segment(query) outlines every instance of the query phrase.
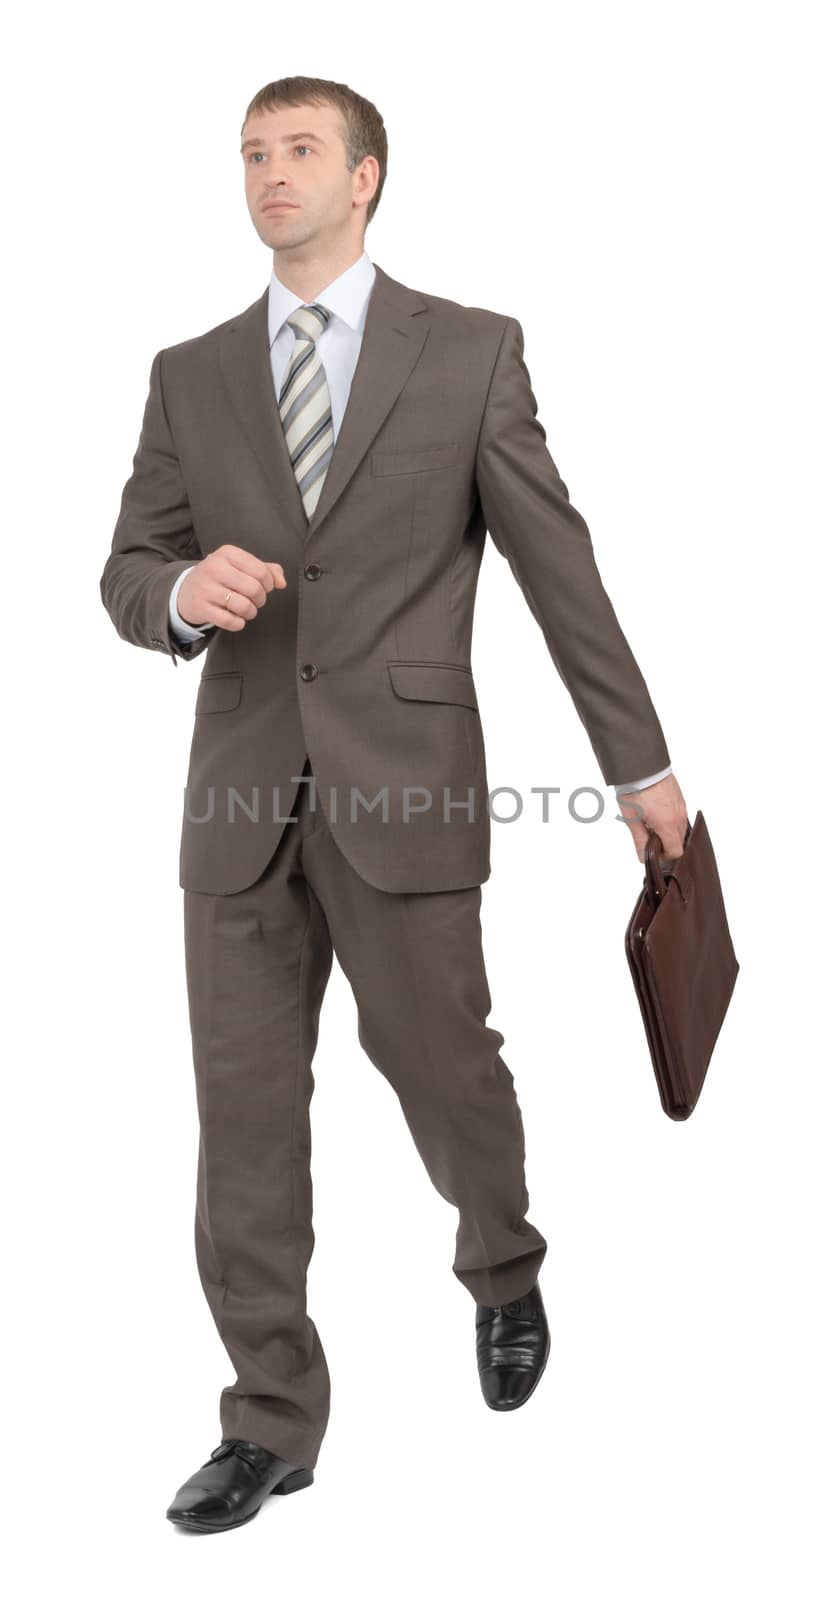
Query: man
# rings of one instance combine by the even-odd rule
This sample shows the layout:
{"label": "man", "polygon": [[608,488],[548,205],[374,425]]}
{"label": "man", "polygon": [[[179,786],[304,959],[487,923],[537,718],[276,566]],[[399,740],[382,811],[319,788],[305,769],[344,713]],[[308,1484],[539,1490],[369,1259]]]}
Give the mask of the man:
{"label": "man", "polygon": [[489,812],[483,738],[470,657],[473,605],[487,528],[514,571],[587,732],[604,778],[620,795],[640,788],[642,813],[621,803],[640,856],[651,825],[671,857],[682,852],[687,812],[646,685],[600,581],[589,536],[545,446],[515,318],[410,290],[369,260],[362,242],[386,178],[387,140],[378,110],[343,84],[299,77],[268,85],[251,102],[240,134],[246,197],[256,231],[274,256],[270,287],[239,317],[155,356],[141,436],[100,586],[103,602],[122,638],[188,660],[209,651],[199,686],[180,852],[188,991],[200,1130],[195,1239],[203,1290],[238,1377],[221,1395],[222,1443],[179,1490],[166,1515],[192,1531],[220,1531],[251,1519],[267,1495],[309,1485],[328,1419],[330,1384],[322,1343],[306,1308],[306,1274],[313,1248],[309,1107],[319,1014],[334,952],[355,993],[362,1047],[394,1088],[432,1183],[458,1211],[454,1273],[473,1296],[480,1391],[493,1410],[511,1410],[529,1399],[547,1363],[550,1335],[537,1279],[547,1242],[527,1217],[523,1122],[498,1032],[486,1026],[490,998],[481,950],[480,887],[489,875]]}

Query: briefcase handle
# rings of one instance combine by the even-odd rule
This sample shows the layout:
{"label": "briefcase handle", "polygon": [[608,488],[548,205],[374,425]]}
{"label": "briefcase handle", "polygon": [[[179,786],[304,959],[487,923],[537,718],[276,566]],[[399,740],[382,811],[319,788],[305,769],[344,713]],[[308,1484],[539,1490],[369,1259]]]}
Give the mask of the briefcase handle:
{"label": "briefcase handle", "polygon": [[[664,858],[662,841],[658,833],[650,827],[645,850],[645,889],[650,904],[658,906],[667,890],[668,880],[672,875],[678,862],[681,858],[669,859],[665,869],[660,865]],[[687,826],[684,841],[684,851],[688,843],[692,829],[687,815]]]}

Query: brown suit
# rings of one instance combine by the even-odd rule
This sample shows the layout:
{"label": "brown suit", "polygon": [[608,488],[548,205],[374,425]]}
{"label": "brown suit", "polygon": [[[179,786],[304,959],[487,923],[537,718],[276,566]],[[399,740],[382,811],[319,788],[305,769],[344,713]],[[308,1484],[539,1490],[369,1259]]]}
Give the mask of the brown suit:
{"label": "brown suit", "polygon": [[[309,1108],[319,1011],[334,951],[354,990],[363,1049],[394,1087],[429,1177],[460,1214],[453,1271],[479,1304],[506,1303],[531,1288],[546,1250],[545,1238],[527,1219],[523,1125],[511,1075],[498,1051],[504,1036],[485,1024],[491,1001],[481,952],[480,887],[490,872],[488,796],[481,724],[470,658],[474,596],[487,528],[514,571],[587,732],[606,783],[628,782],[669,765],[668,750],[648,692],[599,577],[588,531],[545,448],[516,319],[412,291],[377,268],[349,400],[317,508],[308,525],[284,440],[271,371],[265,294],[237,318],[155,356],[141,437],[100,585],[103,601],[121,636],[135,644],[190,658],[209,650],[198,693],[181,848],[188,986],[201,1133],[196,1219],[197,1259],[208,1302],[239,1376],[221,1397],[222,1435],[253,1439],[296,1463],[314,1466],[329,1414],[329,1374],[304,1294],[312,1247]],[[180,645],[169,629],[168,600],[179,572],[226,541],[283,565],[288,582],[243,630]],[[298,780],[314,770],[320,807]]]}
{"label": "brown suit", "polygon": [[[307,752],[335,841],[359,874],[383,891],[437,891],[479,884],[489,877],[490,824],[481,722],[470,659],[473,609],[487,526],[515,573],[586,729],[606,784],[632,781],[669,765],[670,756],[649,693],[601,581],[585,521],[573,507],[546,446],[522,354],[522,328],[514,318],[417,293],[377,268],[361,350],[343,423],[316,511],[307,529],[274,395],[267,336],[267,292],[237,319],[156,355],[138,452],[101,582],[103,602],[124,639],[192,658],[207,644],[178,645],[168,627],[168,596],[179,571],[228,540],[282,566],[288,581],[241,633],[213,632],[198,695],[181,843],[180,884],[198,892],[230,894],[255,881],[279,840],[284,819],[291,809]],[[404,789],[428,790],[433,803],[403,819]],[[352,813],[356,787],[372,805],[384,788],[387,803]],[[445,785],[455,805],[445,822]],[[231,787],[240,797],[230,821]]]}

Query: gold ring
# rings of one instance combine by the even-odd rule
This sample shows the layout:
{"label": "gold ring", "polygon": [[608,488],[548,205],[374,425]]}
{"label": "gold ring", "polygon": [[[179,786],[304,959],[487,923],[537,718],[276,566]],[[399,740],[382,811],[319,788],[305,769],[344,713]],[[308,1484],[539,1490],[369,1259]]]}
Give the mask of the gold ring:
{"label": "gold ring", "polygon": [[226,594],[224,604],[225,607],[228,608],[228,603],[232,595],[233,591],[227,591]]}

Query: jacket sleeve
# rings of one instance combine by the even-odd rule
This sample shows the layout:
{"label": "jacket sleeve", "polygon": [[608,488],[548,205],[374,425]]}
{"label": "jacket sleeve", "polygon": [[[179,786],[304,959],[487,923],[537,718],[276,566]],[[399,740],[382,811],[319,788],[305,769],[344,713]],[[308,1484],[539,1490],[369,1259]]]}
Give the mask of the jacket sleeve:
{"label": "jacket sleeve", "polygon": [[657,772],[671,764],[666,742],[646,684],[617,619],[599,573],[587,524],[572,504],[549,451],[523,355],[522,325],[511,316],[506,321],[489,388],[477,446],[476,475],[483,514],[493,542],[507,561],[543,633],[554,664],[586,730],[605,783],[633,782],[636,774]]}
{"label": "jacket sleeve", "polygon": [[130,476],[124,488],[111,549],[100,579],[101,600],[120,636],[134,645],[165,651],[177,666],[177,655],[190,660],[207,648],[211,634],[186,644],[171,630],[168,598],[179,574],[201,557],[186,492],[163,399],[162,382],[162,350],[153,359],[141,433]]}

